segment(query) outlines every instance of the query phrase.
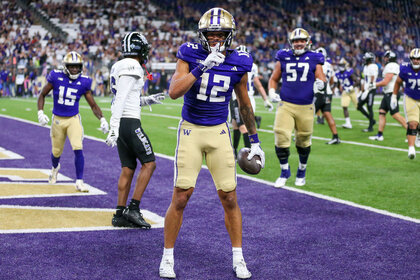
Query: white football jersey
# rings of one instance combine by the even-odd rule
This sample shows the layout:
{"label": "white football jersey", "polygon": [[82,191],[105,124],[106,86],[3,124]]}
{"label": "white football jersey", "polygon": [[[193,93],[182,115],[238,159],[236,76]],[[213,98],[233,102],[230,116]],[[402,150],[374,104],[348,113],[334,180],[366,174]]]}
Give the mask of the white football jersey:
{"label": "white football jersey", "polygon": [[376,82],[377,77],[379,73],[379,69],[376,63],[372,63],[368,65],[364,65],[363,72],[365,82],[365,86],[371,83],[371,78],[373,75],[373,82]]}
{"label": "white football jersey", "polygon": [[[111,107],[112,116],[111,117],[111,126],[115,125],[119,125],[119,121],[121,117],[126,118],[133,118],[140,119],[140,111],[141,113],[140,100],[141,92],[144,85],[144,73],[140,64],[137,60],[130,58],[125,58],[113,64],[110,74],[110,86],[114,96]],[[129,89],[127,89],[122,92],[117,92],[118,88],[124,87],[124,85],[119,85],[119,81],[123,75],[135,80],[133,86]]]}
{"label": "white football jersey", "polygon": [[394,88],[395,83],[399,73],[400,68],[398,63],[394,62],[390,62],[386,64],[383,70],[382,76],[385,77],[386,75],[386,74],[390,73],[394,74],[390,82],[385,86],[383,88],[384,93],[392,93]]}
{"label": "white football jersey", "polygon": [[331,77],[334,77],[334,70],[332,66],[329,62],[325,61],[323,65],[322,64],[322,68],[327,80],[327,85],[326,94],[332,94],[332,92],[330,84]]}

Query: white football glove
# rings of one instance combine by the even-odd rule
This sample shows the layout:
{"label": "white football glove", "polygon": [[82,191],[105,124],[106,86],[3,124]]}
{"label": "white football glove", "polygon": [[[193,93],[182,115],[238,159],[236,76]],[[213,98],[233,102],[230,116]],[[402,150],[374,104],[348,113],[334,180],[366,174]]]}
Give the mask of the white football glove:
{"label": "white football glove", "polygon": [[165,98],[165,93],[158,93],[153,95],[147,96],[141,96],[140,99],[140,106],[156,104],[162,104],[162,102]]}
{"label": "white football glove", "polygon": [[265,154],[260,145],[260,143],[252,143],[251,146],[251,148],[248,156],[247,159],[250,160],[252,159],[254,155],[256,155],[260,156],[261,160],[261,162],[256,161],[258,162],[257,163],[261,165],[262,168],[264,168],[265,164]]}
{"label": "white football glove", "polygon": [[390,106],[392,110],[396,109],[398,104],[397,95],[393,94],[391,96]]}
{"label": "white football glove", "polygon": [[115,128],[111,127],[111,128],[108,135],[106,140],[106,144],[109,146],[114,147],[117,145],[117,140],[119,136],[119,134],[118,129],[120,128]]}
{"label": "white football glove", "polygon": [[103,116],[100,120],[100,128],[103,133],[104,134],[108,133],[109,129],[109,127],[108,123],[104,117]]}
{"label": "white football glove", "polygon": [[273,110],[273,106],[271,102],[267,99],[265,101],[264,99],[264,104],[265,108],[269,111],[272,111]]}
{"label": "white football glove", "polygon": [[367,97],[369,93],[369,90],[365,90],[365,92],[364,90],[360,96],[361,101],[365,100]]}
{"label": "white football glove", "polygon": [[215,51],[216,52],[211,52],[207,57],[204,62],[201,63],[200,67],[203,72],[205,72],[210,69],[214,67],[214,66],[218,66],[224,62],[225,58],[225,57],[222,53]]}
{"label": "white football glove", "polygon": [[49,120],[48,116],[45,114],[44,114],[43,110],[39,110],[38,113],[38,120],[41,125],[44,126],[48,124]]}
{"label": "white football glove", "polygon": [[325,84],[326,83],[321,80],[317,78],[314,83],[314,92],[317,93],[325,93],[325,88],[326,88]]}
{"label": "white football glove", "polygon": [[274,88],[270,88],[269,91],[269,97],[271,101],[271,102],[276,103],[281,101],[280,97],[276,92]]}

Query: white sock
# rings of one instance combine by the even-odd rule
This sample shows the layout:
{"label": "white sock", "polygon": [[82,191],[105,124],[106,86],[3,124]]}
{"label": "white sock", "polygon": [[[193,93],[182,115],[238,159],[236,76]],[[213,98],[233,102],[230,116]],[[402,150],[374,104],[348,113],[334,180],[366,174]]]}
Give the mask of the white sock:
{"label": "white sock", "polygon": [[174,248],[164,248],[163,253],[163,257],[172,260],[174,259]]}
{"label": "white sock", "polygon": [[297,167],[301,170],[307,169],[306,168],[307,164],[303,164],[299,162],[299,167]]}
{"label": "white sock", "polygon": [[243,260],[242,248],[240,247],[232,247],[233,259],[233,264],[240,262],[242,260]]}
{"label": "white sock", "polygon": [[346,117],[348,118],[345,118],[346,124],[351,124],[350,117]]}
{"label": "white sock", "polygon": [[280,164],[281,169],[285,170],[289,169],[289,164],[287,163],[285,164]]}

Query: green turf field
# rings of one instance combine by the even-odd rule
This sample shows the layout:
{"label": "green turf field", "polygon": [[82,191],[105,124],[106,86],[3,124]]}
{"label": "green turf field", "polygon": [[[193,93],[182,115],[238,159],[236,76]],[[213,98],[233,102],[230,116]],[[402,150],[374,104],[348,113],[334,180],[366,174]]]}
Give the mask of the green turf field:
{"label": "green turf field", "polygon": [[[333,115],[336,120],[339,136],[343,142],[338,145],[326,145],[325,142],[331,138],[331,133],[327,125],[314,124],[314,130],[312,148],[308,163],[306,185],[301,189],[349,201],[402,215],[420,219],[420,153],[414,161],[407,158],[407,143],[405,143],[405,130],[400,126],[391,117],[387,115],[387,125],[384,132],[385,140],[381,142],[369,140],[368,136],[376,134],[378,125],[374,127],[374,133],[365,133],[360,130],[367,127],[368,123],[361,113],[356,111],[354,107],[349,108],[353,126],[351,130],[340,128],[344,121],[339,98],[335,98],[333,102]],[[151,140],[156,153],[173,156],[176,143],[176,129],[179,121],[182,104],[182,99],[174,100],[167,98],[162,105],[153,105],[150,112],[148,107],[143,107],[142,114],[142,121],[143,127]],[[262,100],[257,98],[257,115],[263,116],[259,136],[262,146],[266,154],[266,167],[255,177],[272,182],[276,180],[280,172],[279,163],[274,150],[274,135],[272,129],[275,111],[269,112],[264,109]],[[20,99],[0,98],[0,113],[37,122],[37,102],[36,98]],[[103,139],[107,137],[98,130],[99,122],[93,114],[84,98],[80,107],[85,134]],[[287,186],[294,187],[294,180],[298,163],[298,158],[295,147],[292,142],[290,161],[292,176],[287,182]],[[110,117],[110,98],[95,98],[108,121]],[[51,115],[52,105],[52,99],[47,97],[44,111],[47,115]],[[375,104],[375,118],[378,122],[378,109],[380,98],[377,98]],[[239,168],[238,173],[244,174]]]}

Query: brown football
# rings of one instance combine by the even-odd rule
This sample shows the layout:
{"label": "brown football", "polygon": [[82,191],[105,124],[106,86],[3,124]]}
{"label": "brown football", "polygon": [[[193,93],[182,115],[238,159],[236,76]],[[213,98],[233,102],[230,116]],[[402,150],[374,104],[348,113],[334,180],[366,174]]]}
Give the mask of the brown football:
{"label": "brown football", "polygon": [[261,162],[261,158],[257,155],[256,155],[250,160],[247,159],[248,156],[251,148],[244,148],[240,149],[237,156],[237,160],[238,164],[243,171],[249,174],[253,174],[254,175],[259,173],[261,169],[261,165],[256,161]]}

